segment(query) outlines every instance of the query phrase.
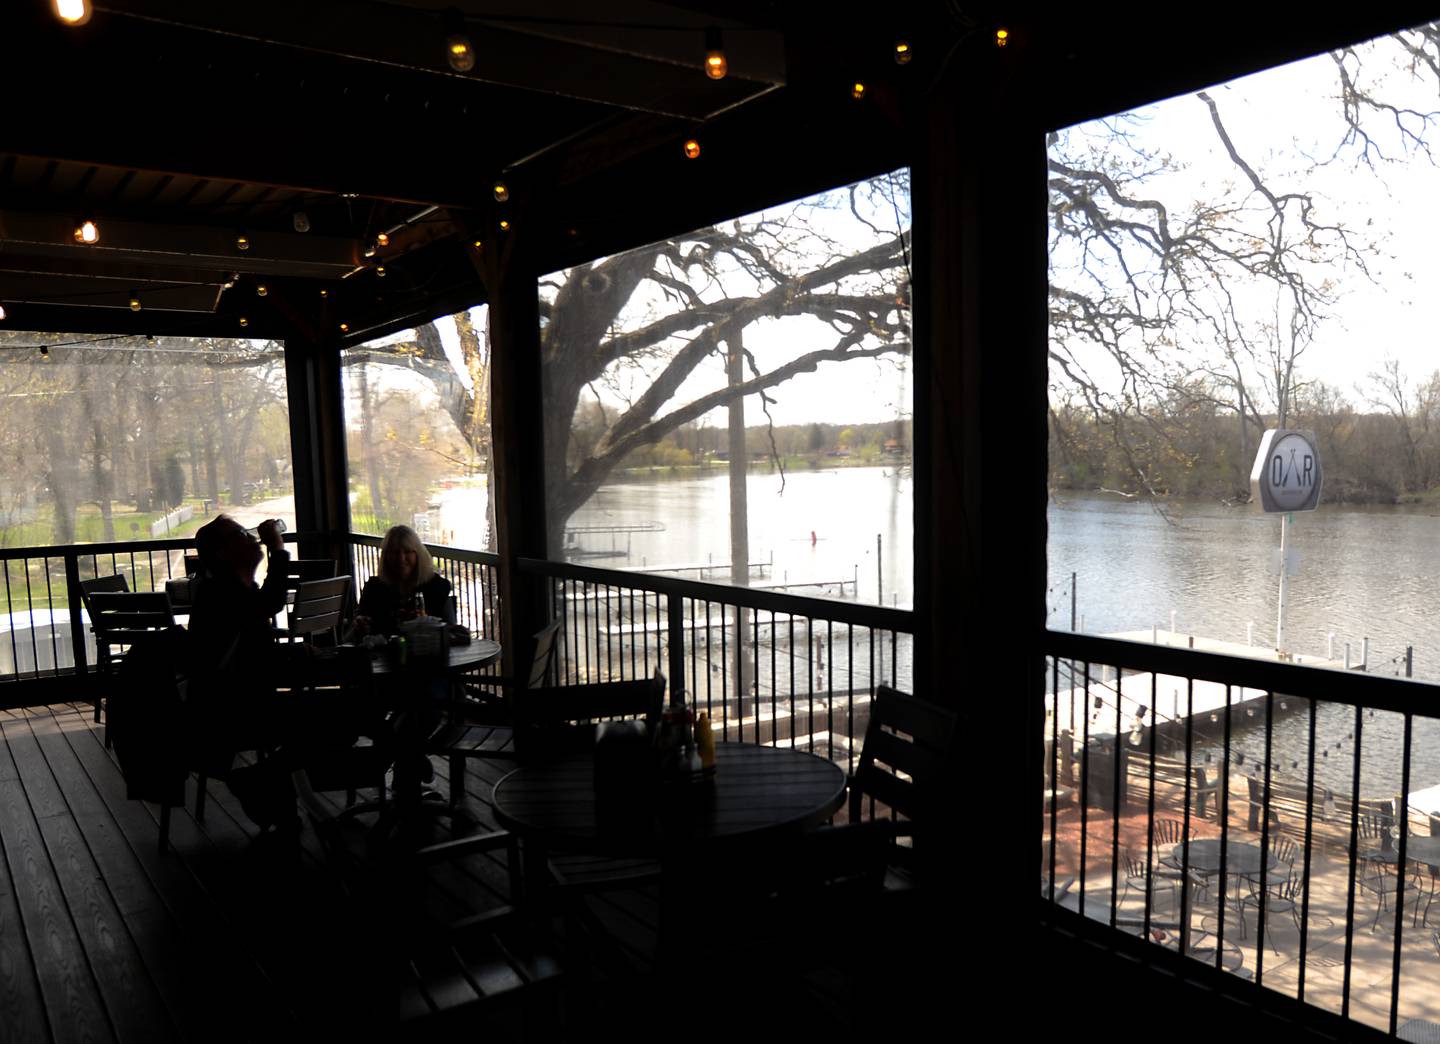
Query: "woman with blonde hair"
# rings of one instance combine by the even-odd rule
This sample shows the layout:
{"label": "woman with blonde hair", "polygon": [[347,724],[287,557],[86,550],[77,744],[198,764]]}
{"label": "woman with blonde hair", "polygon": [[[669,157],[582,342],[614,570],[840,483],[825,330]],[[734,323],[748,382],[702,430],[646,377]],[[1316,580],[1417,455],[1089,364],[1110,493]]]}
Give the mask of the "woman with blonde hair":
{"label": "woman with blonde hair", "polygon": [[417,533],[408,526],[398,525],[388,530],[381,544],[379,575],[370,578],[363,588],[352,624],[354,636],[396,633],[402,614],[409,610],[417,593],[422,596],[425,614],[453,623],[450,599],[452,587],[449,581],[435,572],[433,560]]}

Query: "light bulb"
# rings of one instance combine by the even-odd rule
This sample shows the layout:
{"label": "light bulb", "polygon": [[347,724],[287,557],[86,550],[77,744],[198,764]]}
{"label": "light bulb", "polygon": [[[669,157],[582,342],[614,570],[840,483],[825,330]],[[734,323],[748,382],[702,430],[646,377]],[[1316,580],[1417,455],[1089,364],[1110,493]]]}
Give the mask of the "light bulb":
{"label": "light bulb", "polygon": [[467,72],[474,68],[476,58],[474,48],[466,29],[464,17],[457,9],[452,8],[444,14],[446,60],[452,70],[458,72]]}
{"label": "light bulb", "polygon": [[303,210],[296,210],[292,216],[292,225],[296,233],[305,233],[310,231],[311,225],[309,217],[307,212]]}
{"label": "light bulb", "polygon": [[862,82],[857,80],[853,82],[851,91],[853,99],[860,100],[864,98],[866,91],[866,85]]}
{"label": "light bulb", "polygon": [[258,283],[256,286],[256,290],[257,296],[264,297],[268,295],[268,288],[266,284],[262,283]]}
{"label": "light bulb", "polygon": [[685,141],[683,146],[684,154],[688,159],[696,159],[700,156],[701,150],[698,140],[691,138]]}
{"label": "light bulb", "polygon": [[129,297],[129,307],[132,312],[139,312],[142,308],[142,303],[136,290],[131,290]]}
{"label": "light bulb", "polygon": [[499,226],[502,231],[508,231],[510,228],[510,221],[503,219],[499,222]]}
{"label": "light bulb", "polygon": [[46,345],[41,345],[39,351],[40,354],[43,360],[48,361],[49,357],[49,349]]}
{"label": "light bulb", "polygon": [[321,288],[319,292],[321,298],[328,298],[328,289]]}
{"label": "light bulb", "polygon": [[145,340],[147,346],[154,348],[157,344],[157,338],[153,335],[146,335]]}
{"label": "light bulb", "polygon": [[894,49],[894,59],[897,64],[904,65],[909,63],[914,55],[910,44],[907,40],[901,39],[895,42]]}
{"label": "light bulb", "polygon": [[343,322],[339,324],[339,328],[341,332],[348,332],[350,328],[348,323]]}
{"label": "light bulb", "polygon": [[482,239],[476,239],[473,243],[474,248],[479,251],[483,251],[484,246]]}
{"label": "light bulb", "polygon": [[85,218],[79,221],[74,230],[74,240],[91,246],[99,242],[100,236],[98,226],[93,219]]}
{"label": "light bulb", "polygon": [[718,27],[710,27],[705,34],[705,47],[706,53],[704,67],[707,76],[714,80],[722,80],[728,73],[728,64],[723,49],[721,32]]}
{"label": "light bulb", "polygon": [[463,35],[447,37],[446,46],[447,60],[453,71],[460,72],[467,72],[473,69],[475,62],[475,57],[473,47],[468,37]]}
{"label": "light bulb", "polygon": [[235,242],[236,248],[241,251],[248,251],[250,244],[248,237],[243,231],[237,234]]}
{"label": "light bulb", "polygon": [[364,257],[369,258],[375,256],[377,249],[374,244],[368,244],[363,251]]}
{"label": "light bulb", "polygon": [[386,270],[384,266],[380,265],[375,268],[377,277],[382,278],[386,277]]}
{"label": "light bulb", "polygon": [[508,186],[502,181],[496,181],[493,187],[493,193],[494,199],[498,202],[504,202],[508,200],[509,196]]}
{"label": "light bulb", "polygon": [[1006,46],[1009,38],[1009,31],[1002,27],[996,30],[995,37],[996,46],[1002,47]]}
{"label": "light bulb", "polygon": [[88,22],[92,13],[91,5],[89,0],[51,0],[57,18],[67,25],[76,26],[82,25]]}
{"label": "light bulb", "polygon": [[248,327],[249,321],[247,317],[241,316],[238,319],[239,326],[243,328]]}
{"label": "light bulb", "polygon": [[0,304],[0,321],[4,321],[8,316],[6,310],[2,304]]}

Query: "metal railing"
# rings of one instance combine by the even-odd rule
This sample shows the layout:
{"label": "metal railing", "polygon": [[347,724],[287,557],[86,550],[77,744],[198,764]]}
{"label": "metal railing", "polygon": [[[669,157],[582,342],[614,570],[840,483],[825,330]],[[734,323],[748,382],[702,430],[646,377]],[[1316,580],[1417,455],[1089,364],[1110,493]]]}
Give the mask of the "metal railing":
{"label": "metal railing", "polygon": [[1410,805],[1415,788],[1440,784],[1439,713],[1434,687],[1402,679],[1245,659],[1080,635],[1047,632],[1042,896],[1093,923],[1130,934],[1273,990],[1393,1034],[1404,1020],[1440,1009],[1440,934],[1427,923],[1440,877],[1440,819]]}
{"label": "metal railing", "polygon": [[647,677],[662,670],[672,697],[682,692],[692,710],[706,712],[722,740],[804,748],[854,768],[866,727],[871,699],[877,683],[910,688],[913,653],[913,616],[907,611],[540,560],[520,560],[520,571],[547,578],[551,614],[563,620],[560,673],[561,684]]}

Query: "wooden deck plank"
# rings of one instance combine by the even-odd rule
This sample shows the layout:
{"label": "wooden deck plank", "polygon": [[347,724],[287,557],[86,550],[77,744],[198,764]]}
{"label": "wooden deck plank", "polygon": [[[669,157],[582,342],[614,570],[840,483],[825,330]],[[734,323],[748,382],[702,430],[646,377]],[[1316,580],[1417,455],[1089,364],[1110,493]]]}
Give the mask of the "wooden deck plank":
{"label": "wooden deck plank", "polygon": [[[7,1038],[18,1040],[44,1040],[49,1032],[37,972],[24,929],[7,860],[0,857],[0,1025],[6,1027]],[[17,788],[18,782],[0,780],[0,789]],[[13,762],[4,762],[13,770]]]}
{"label": "wooden deck plank", "polygon": [[[25,936],[35,961],[35,970],[51,1035],[58,1041],[100,1041],[116,1039],[60,886],[7,741],[0,752],[0,763],[14,773],[13,781],[0,788],[0,842],[9,868]],[[7,729],[16,719],[5,721]]]}
{"label": "wooden deck plank", "polygon": [[[126,844],[144,868],[185,941],[170,957],[180,963],[192,986],[183,1001],[196,1016],[205,1020],[207,1034],[195,1039],[257,1040],[276,1034],[283,1036],[296,1023],[293,1013],[280,1001],[278,988],[266,977],[250,950],[250,938],[234,915],[206,889],[200,876],[176,853],[161,854],[155,845],[158,827],[152,807],[127,799],[122,778],[94,723],[82,714],[56,714],[54,722],[93,782],[95,791],[111,814]],[[189,846],[192,861],[218,861],[222,855],[203,838]],[[184,832],[176,829],[189,816],[176,810],[171,834]]]}
{"label": "wooden deck plank", "polygon": [[62,789],[62,780],[77,798],[90,788],[73,756],[57,758],[53,769],[33,733],[28,714],[23,719],[0,722],[6,742],[32,804],[43,840],[117,1036],[121,1041],[174,1039],[174,1026],[135,943],[131,931],[110,890],[111,880],[127,886],[139,872],[137,866],[109,865],[110,875],[101,873]]}

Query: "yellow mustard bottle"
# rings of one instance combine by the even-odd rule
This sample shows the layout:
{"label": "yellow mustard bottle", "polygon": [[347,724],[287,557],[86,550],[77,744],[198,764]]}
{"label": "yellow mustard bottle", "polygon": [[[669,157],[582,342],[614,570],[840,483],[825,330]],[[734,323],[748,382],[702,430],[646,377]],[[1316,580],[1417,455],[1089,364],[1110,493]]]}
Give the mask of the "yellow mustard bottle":
{"label": "yellow mustard bottle", "polygon": [[715,745],[711,724],[707,713],[702,711],[697,716],[694,727],[696,747],[700,757],[702,768],[709,769],[714,767],[716,758]]}

